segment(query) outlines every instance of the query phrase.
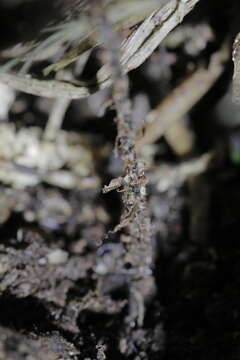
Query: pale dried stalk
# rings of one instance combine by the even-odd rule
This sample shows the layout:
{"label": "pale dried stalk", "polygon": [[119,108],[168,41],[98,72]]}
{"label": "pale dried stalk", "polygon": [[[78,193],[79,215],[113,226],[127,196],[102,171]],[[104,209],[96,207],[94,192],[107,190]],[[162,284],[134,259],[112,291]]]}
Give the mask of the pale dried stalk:
{"label": "pale dried stalk", "polygon": [[70,104],[71,100],[69,99],[63,98],[65,99],[56,99],[53,104],[47,124],[43,135],[43,139],[46,141],[54,141],[56,138],[62,126],[63,121],[67,110]]}
{"label": "pale dried stalk", "polygon": [[207,69],[200,67],[192,74],[157,106],[157,108],[150,112],[147,117],[144,132],[144,136],[137,141],[136,147],[138,151],[145,145],[153,143],[161,137],[169,126],[170,126],[175,122],[183,118],[185,114],[189,112],[193,105],[197,103],[202,97],[212,86],[223,72],[224,68],[224,62],[228,60],[229,56],[229,46],[226,42],[221,49],[212,55],[209,65]]}
{"label": "pale dried stalk", "polygon": [[89,96],[92,92],[87,87],[79,85],[79,86],[74,85],[73,83],[56,80],[40,80],[33,78],[29,76],[12,74],[8,73],[0,73],[0,82],[1,82],[20,91],[21,91],[38,96],[50,98],[60,98],[64,97],[70,99],[76,99],[85,98]]}
{"label": "pale dried stalk", "polygon": [[128,61],[124,67],[128,71],[136,68],[142,64],[152,53],[159,45],[169,33],[173,29],[182,22],[183,18],[189,13],[200,0],[176,0],[174,1],[169,1],[167,5],[162,8],[152,16],[152,23],[154,24],[154,28],[150,34],[150,36],[146,37],[143,44]]}
{"label": "pale dried stalk", "polygon": [[[189,13],[200,0],[170,0],[164,6],[162,5],[160,9],[152,13],[138,28],[124,43],[122,47],[122,52],[121,61],[124,73],[126,73],[138,67],[146,60],[169,33],[173,29],[182,22],[183,18]],[[101,83],[108,80],[110,77],[110,72],[106,65],[97,73],[98,82]]]}
{"label": "pale dried stalk", "polygon": [[168,144],[172,149],[176,155],[181,157],[191,153],[193,151],[194,147],[194,141],[195,139],[193,131],[190,129],[187,123],[186,118],[182,118],[175,122],[165,130],[164,137]]}
{"label": "pale dried stalk", "polygon": [[[142,64],[151,54],[172,29],[178,25],[200,0],[169,0],[167,4],[163,6],[166,2],[161,2],[161,7],[151,15],[144,22],[123,45],[121,60],[124,74]],[[64,97],[72,99],[85,98],[98,89],[101,89],[111,85],[112,81],[108,67],[104,66],[97,74],[98,83],[95,89],[89,89],[88,84],[77,84],[55,80],[42,80],[34,79],[29,76],[18,75],[6,73],[0,73],[0,81],[18,90],[39,96],[54,98],[59,97]]]}
{"label": "pale dried stalk", "polygon": [[194,158],[190,160],[179,163],[181,164],[175,165],[163,164],[159,166],[154,168],[153,172],[150,173],[150,182],[156,184],[156,189],[161,192],[166,192],[172,187],[176,187],[180,186],[192,177],[196,177],[202,173],[206,172],[209,167],[209,165],[213,158],[214,154],[210,152],[204,154],[197,158]]}
{"label": "pale dried stalk", "polygon": [[233,45],[233,50],[232,57],[234,65],[233,84],[233,102],[240,104],[240,33],[239,33],[236,38]]}
{"label": "pale dried stalk", "polygon": [[[71,99],[65,98],[56,98],[54,101],[48,120],[43,136],[43,140],[48,141],[52,141],[56,140],[58,134],[60,129],[61,129],[62,125],[66,112],[68,108],[71,103]],[[87,51],[79,58],[78,71],[79,74],[81,74],[83,70],[90,55],[90,51]]]}

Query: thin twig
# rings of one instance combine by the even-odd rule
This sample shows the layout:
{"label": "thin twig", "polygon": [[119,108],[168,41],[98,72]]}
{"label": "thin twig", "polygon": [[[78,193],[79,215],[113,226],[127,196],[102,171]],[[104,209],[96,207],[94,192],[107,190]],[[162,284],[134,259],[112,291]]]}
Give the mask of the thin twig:
{"label": "thin twig", "polygon": [[117,115],[116,121],[118,134],[117,137],[117,151],[123,162],[125,175],[121,183],[122,187],[122,199],[124,208],[121,221],[115,230],[119,230],[126,226],[130,237],[128,243],[123,243],[126,250],[126,257],[130,259],[132,268],[134,275],[130,284],[130,294],[140,294],[142,306],[137,305],[135,297],[130,295],[130,302],[133,302],[135,311],[132,321],[136,321],[141,327],[143,319],[143,313],[140,317],[138,310],[135,317],[136,309],[144,308],[144,299],[150,294],[145,294],[140,285],[147,278],[152,279],[152,274],[151,270],[152,262],[151,228],[149,215],[146,202],[146,180],[143,166],[137,156],[135,149],[135,134],[132,119],[131,104],[129,98],[128,79],[124,73],[120,61],[120,40],[105,16],[97,1],[93,9],[93,18],[98,19],[101,39],[107,51],[109,68],[112,74],[112,93]]}

